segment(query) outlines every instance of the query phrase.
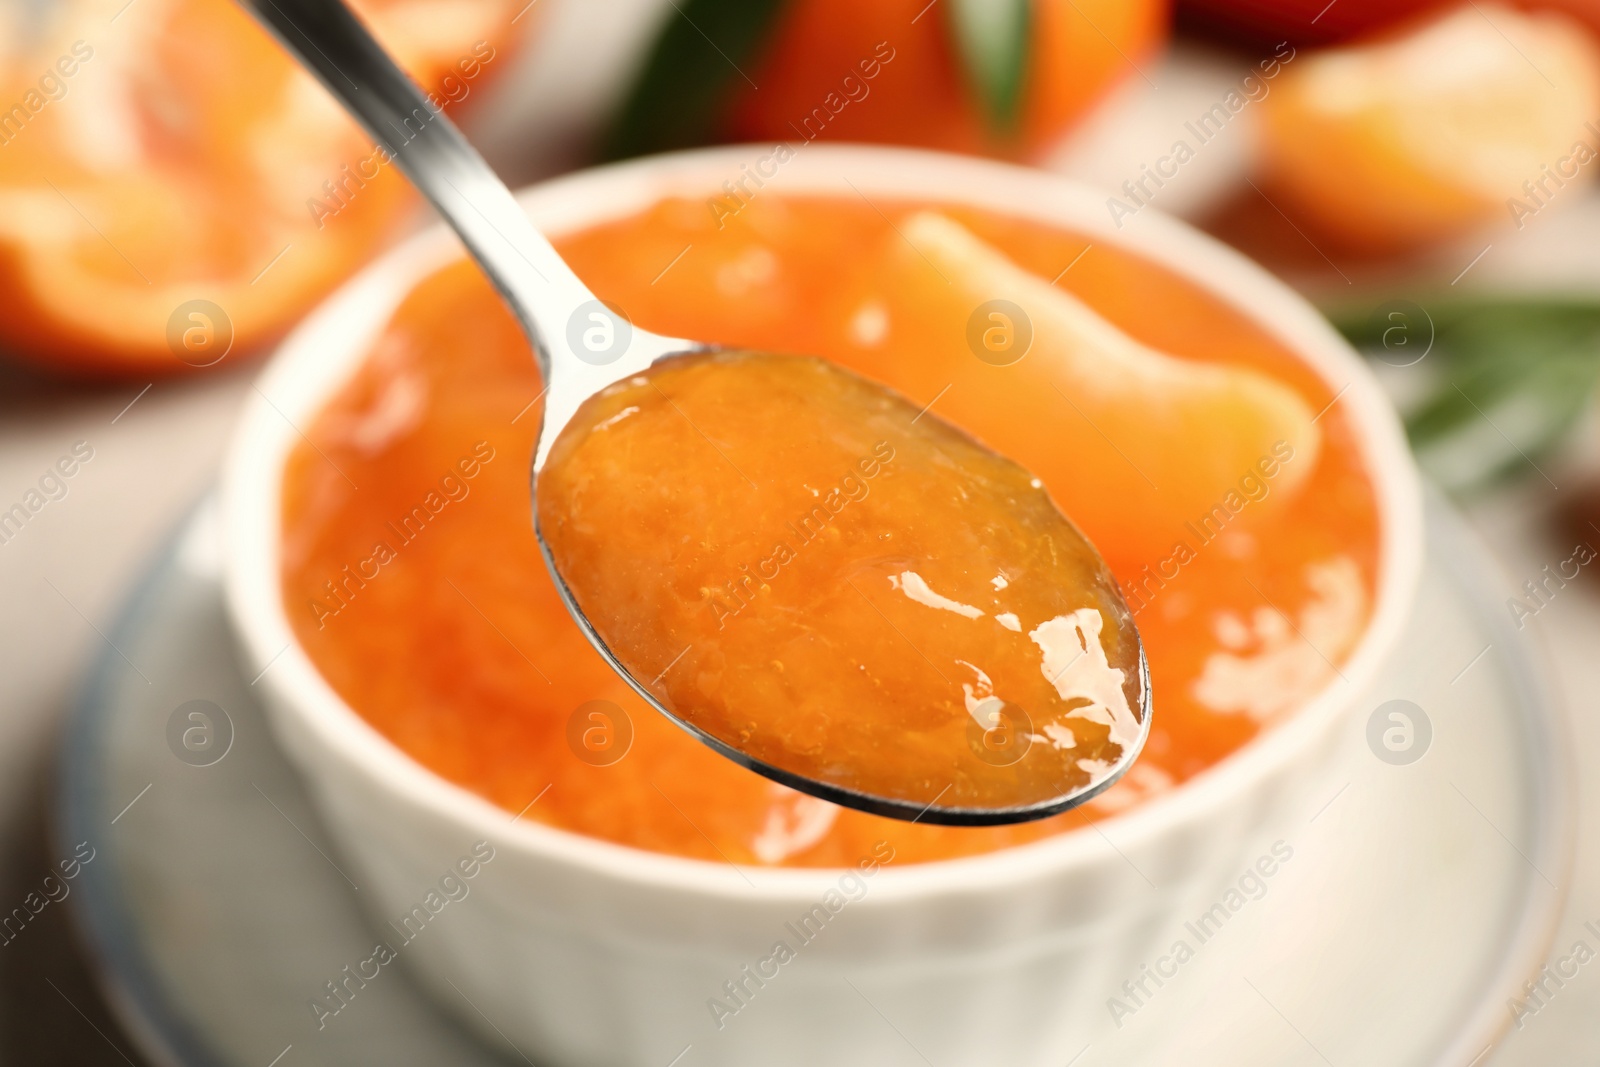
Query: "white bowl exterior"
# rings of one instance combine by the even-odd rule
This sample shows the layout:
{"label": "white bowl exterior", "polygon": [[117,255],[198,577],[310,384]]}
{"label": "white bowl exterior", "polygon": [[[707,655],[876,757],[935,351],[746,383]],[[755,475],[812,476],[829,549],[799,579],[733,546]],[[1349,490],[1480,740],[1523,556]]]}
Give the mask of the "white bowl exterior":
{"label": "white bowl exterior", "polygon": [[[351,375],[411,284],[461,253],[452,236],[435,228],[400,246],[340,290],[294,332],[265,370],[233,444],[224,479],[229,605],[242,648],[277,733],[309,784],[332,837],[360,874],[361,896],[379,926],[409,911],[450,864],[484,839],[497,850],[467,898],[399,951],[422,981],[487,1037],[549,1064],[663,1065],[691,1045],[690,1064],[926,1064],[895,1023],[945,1063],[1064,1064],[1107,1019],[1106,999],[1148,958],[1173,915],[1237,877],[1250,834],[1317,779],[1332,737],[1398,638],[1420,573],[1421,509],[1417,478],[1394,412],[1361,361],[1313,309],[1276,279],[1225,246],[1151,211],[1119,231],[1109,220],[1102,193],[1033,170],[902,149],[808,145],[766,183],[773,190],[963,203],[1070,229],[1160,263],[1242,311],[1290,346],[1329,383],[1355,425],[1383,516],[1380,588],[1370,626],[1336,680],[1303,708],[1182,787],[1087,829],[981,857],[913,866],[886,865],[804,948],[788,929],[838,885],[841,871],[743,869],[638,851],[518,819],[427,770],[393,746],[337,696],[293,638],[280,594],[278,548],[282,462],[329,395]],[[661,156],[574,175],[525,191],[520,200],[551,236],[627,215],[669,195],[708,196],[771,148],[751,146]],[[764,988],[742,977],[781,937],[799,951]],[[717,1026],[709,1004],[730,980],[746,982],[750,1004]]]}

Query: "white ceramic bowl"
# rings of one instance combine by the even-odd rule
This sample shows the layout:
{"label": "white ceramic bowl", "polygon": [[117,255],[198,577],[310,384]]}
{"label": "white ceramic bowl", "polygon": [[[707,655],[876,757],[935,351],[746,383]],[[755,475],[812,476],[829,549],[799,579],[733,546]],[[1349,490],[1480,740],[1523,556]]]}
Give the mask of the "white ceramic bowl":
{"label": "white ceramic bowl", "polygon": [[[336,293],[285,342],[262,376],[233,445],[225,476],[229,603],[244,653],[281,741],[306,778],[336,845],[354,867],[369,914],[419,978],[484,1035],[546,1065],[650,1065],[716,1065],[919,1065],[1063,1065],[1107,1019],[1106,1000],[1149,959],[1177,908],[1215,896],[1245,865],[1244,843],[1274,807],[1288,802],[1333,747],[1328,741],[1397,639],[1413,594],[1422,549],[1418,480],[1394,413],[1360,360],[1310,306],[1259,267],[1190,228],[1147,211],[1123,231],[1110,224],[1102,194],[1032,170],[943,155],[877,148],[809,146],[783,166],[767,190],[924,199],[982,207],[1071,229],[1163,264],[1265,326],[1325,378],[1354,424],[1382,511],[1381,571],[1372,622],[1337,679],[1296,713],[1181,787],[1088,829],[972,859],[881,869],[837,913],[826,910],[844,871],[742,868],[652,854],[520,820],[415,763],[340,700],[293,638],[279,591],[279,484],[285,458],[327,397],[356,369],[372,339],[412,283],[461,253],[452,236],[436,228],[400,246]],[[569,176],[524,192],[520,200],[544,232],[557,235],[638,211],[666,195],[709,196],[770,149],[750,146],[663,156]],[[449,904],[414,940],[401,945],[392,925],[479,839],[497,850],[462,902]],[[768,956],[779,939],[798,951],[758,986],[742,969]],[[804,946],[788,927],[821,904],[829,921]],[[724,983],[743,982],[746,1006],[716,1020],[712,997],[732,1006]],[[326,991],[308,976],[308,999]]]}

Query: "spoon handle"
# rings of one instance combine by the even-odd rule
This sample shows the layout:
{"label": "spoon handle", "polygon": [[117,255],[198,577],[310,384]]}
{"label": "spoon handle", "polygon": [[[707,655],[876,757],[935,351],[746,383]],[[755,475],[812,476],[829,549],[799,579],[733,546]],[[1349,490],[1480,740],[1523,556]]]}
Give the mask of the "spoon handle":
{"label": "spoon handle", "polygon": [[534,349],[543,380],[550,381],[553,342],[561,342],[540,329],[540,322],[551,332],[560,331],[574,311],[595,298],[528,219],[504,184],[444,113],[391,59],[342,0],[239,0],[353,114],[463,240],[519,319]]}

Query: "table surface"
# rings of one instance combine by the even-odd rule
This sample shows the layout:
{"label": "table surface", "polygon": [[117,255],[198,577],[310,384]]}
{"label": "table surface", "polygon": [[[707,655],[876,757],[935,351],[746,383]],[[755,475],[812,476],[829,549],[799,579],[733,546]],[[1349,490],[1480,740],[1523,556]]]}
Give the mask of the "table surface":
{"label": "table surface", "polygon": [[[251,389],[252,366],[231,360],[189,380],[136,381],[98,386],[59,383],[0,366],[0,511],[11,505],[79,441],[94,454],[68,482],[68,494],[47,504],[0,552],[0,907],[22,901],[56,861],[49,839],[54,742],[61,716],[89,662],[106,650],[107,621],[193,502],[212,484],[239,407]],[[75,940],[69,909],[52,907],[0,952],[0,1063],[132,1064],[141,1057],[110,1015]],[[1600,940],[1583,927],[1600,919],[1600,783],[1600,580],[1587,569],[1528,622],[1548,647],[1551,684],[1569,713],[1578,778],[1579,850],[1550,960],[1567,955],[1578,940],[1600,951]],[[1569,514],[1600,494],[1600,432],[1588,425],[1564,453],[1511,485],[1466,502],[1466,513],[1497,556],[1512,589],[1570,556],[1576,540],[1589,536],[1600,547],[1600,531],[1576,532]],[[1077,147],[1054,161],[1059,169],[1115,183],[1117,160],[1137,160],[1187,106],[1233,79],[1228,63],[1179,55],[1157,74],[1165,90],[1142,88],[1118,105],[1124,118],[1087,129]],[[1481,1064],[1593,1065],[1600,1054],[1600,964],[1582,968]],[[1573,226],[1590,223],[1600,230],[1600,205],[1590,201],[1512,241],[1496,237],[1498,251],[1479,267],[1485,282],[1549,278],[1592,291],[1600,277],[1600,241],[1574,239]],[[1226,184],[1197,170],[1186,198],[1165,206],[1192,215]],[[549,52],[583,30],[562,21],[585,5],[557,5]],[[1443,250],[1437,274],[1447,280],[1465,259],[1460,250]],[[1219,173],[1240,164],[1239,153],[1218,148],[1213,165]],[[1329,280],[1309,274],[1301,284],[1315,291]],[[654,0],[628,0],[641,9]]]}

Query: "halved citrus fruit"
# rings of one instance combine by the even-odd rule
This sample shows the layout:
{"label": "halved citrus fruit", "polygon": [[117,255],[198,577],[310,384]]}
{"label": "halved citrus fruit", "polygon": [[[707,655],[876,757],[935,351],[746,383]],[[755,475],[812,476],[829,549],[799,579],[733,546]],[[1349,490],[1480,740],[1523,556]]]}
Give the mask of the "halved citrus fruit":
{"label": "halved citrus fruit", "polygon": [[1600,52],[1584,27],[1558,12],[1527,13],[1485,2],[1459,8],[1392,37],[1308,55],[1287,66],[1264,107],[1263,149],[1266,172],[1286,204],[1347,245],[1373,249],[1399,248],[1455,235],[1500,217],[1519,224],[1571,184],[1592,180],[1600,136]]}
{"label": "halved citrus fruit", "polygon": [[[0,77],[0,285],[9,313],[0,318],[0,350],[23,359],[77,372],[145,375],[179,371],[268,343],[373,252],[412,202],[402,176],[330,98],[232,0],[86,0],[55,8],[25,50],[11,54]],[[365,0],[358,8],[406,68],[446,106],[470,99],[508,62],[516,0],[475,0],[443,6],[416,0]]]}

